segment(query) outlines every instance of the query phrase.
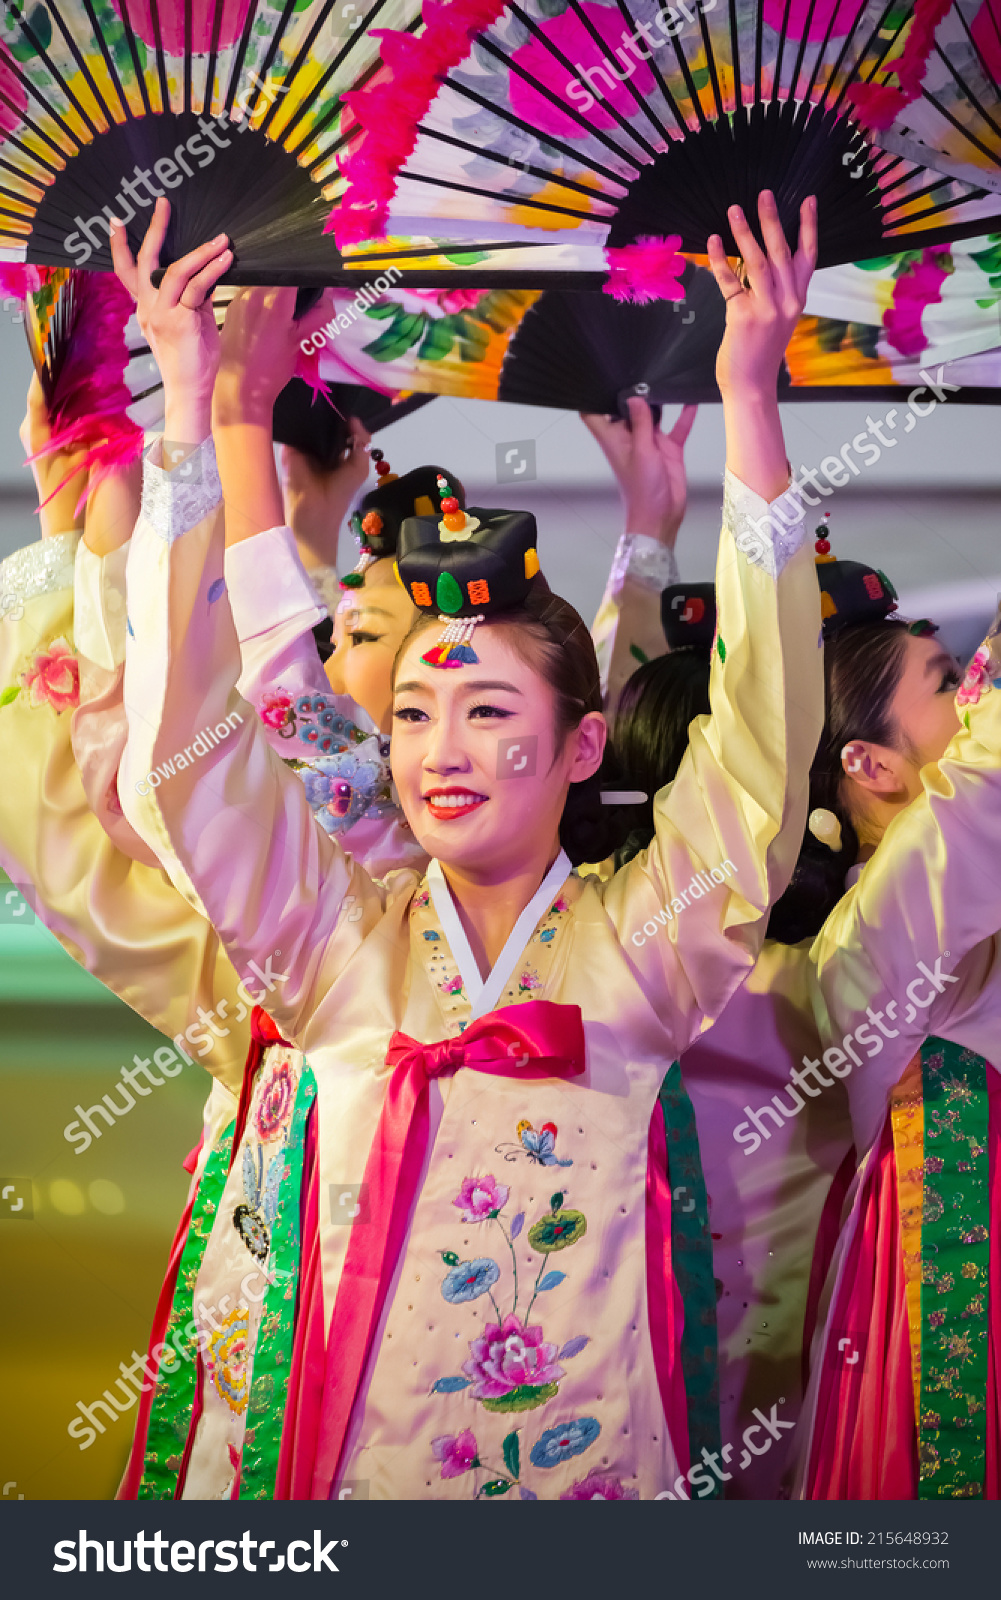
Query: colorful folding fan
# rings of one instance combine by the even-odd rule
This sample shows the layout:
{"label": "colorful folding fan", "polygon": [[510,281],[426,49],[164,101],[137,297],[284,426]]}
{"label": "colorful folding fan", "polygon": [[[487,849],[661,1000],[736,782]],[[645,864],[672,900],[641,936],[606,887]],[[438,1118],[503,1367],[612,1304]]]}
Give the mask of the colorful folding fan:
{"label": "colorful folding fan", "polygon": [[392,239],[431,235],[451,247],[551,245],[553,268],[583,274],[610,267],[628,294],[630,283],[671,296],[681,263],[671,250],[702,254],[708,234],[718,231],[735,254],[725,208],[736,201],[753,217],[761,188],[774,190],[788,237],[796,238],[800,202],[810,192],[818,195],[821,266],[984,235],[1001,222],[1001,120],[997,75],[1001,59],[996,0],[678,0],[677,5],[642,0],[425,0],[422,33],[389,31],[382,37],[383,70],[348,98],[357,125],[343,128],[349,149],[332,222],[341,250],[359,246],[370,267],[394,259]]}
{"label": "colorful folding fan", "polygon": [[[723,303],[709,272],[690,263],[682,276],[685,301],[623,306],[601,293],[395,290],[367,305],[335,290],[335,316],[307,342],[318,374],[327,381],[612,413],[632,394],[642,394],[656,405],[718,399],[714,373],[716,353],[723,328]],[[895,392],[922,383],[921,369],[948,363],[948,378],[963,386],[959,400],[995,403],[1001,399],[1001,244],[981,238],[947,251],[913,252],[867,264],[822,269],[814,277],[806,309],[788,350],[780,390],[787,399],[835,399]]]}
{"label": "colorful folding fan", "polygon": [[[408,37],[421,18],[416,0],[147,0],[6,0],[0,15],[0,261],[110,270],[109,220],[116,215],[124,222],[135,252],[158,196],[170,198],[172,215],[161,261],[165,264],[222,231],[231,237],[235,259],[226,281],[233,284],[327,284],[360,280],[339,254],[328,225],[331,203],[342,186],[337,165],[344,147],[345,95],[380,71],[375,24],[388,25]],[[407,281],[435,284],[443,273],[489,267],[490,252],[441,255],[435,240],[408,240],[400,272]],[[539,252],[506,247],[491,281],[526,281],[524,273]]]}

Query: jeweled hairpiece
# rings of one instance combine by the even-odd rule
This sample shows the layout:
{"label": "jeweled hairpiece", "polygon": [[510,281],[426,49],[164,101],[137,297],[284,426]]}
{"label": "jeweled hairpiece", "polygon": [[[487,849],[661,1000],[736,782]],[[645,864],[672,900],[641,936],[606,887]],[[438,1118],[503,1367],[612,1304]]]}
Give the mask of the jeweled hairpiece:
{"label": "jeweled hairpiece", "polygon": [[[884,572],[859,562],[838,558],[831,553],[829,518],[825,513],[824,521],[815,528],[815,558],[821,594],[822,635],[826,639],[848,624],[880,621],[897,609],[897,593]],[[661,592],[661,623],[670,651],[692,648],[710,651],[716,628],[715,587],[712,583],[672,585]],[[925,631],[915,624],[910,631]]]}
{"label": "jeweled hairpiece", "polygon": [[874,569],[862,563],[835,557],[831,554],[829,513],[825,513],[823,522],[815,529],[815,556],[821,592],[822,631],[826,638],[845,625],[882,620],[897,609],[897,594],[891,582],[880,569]]}
{"label": "jeweled hairpiece", "polygon": [[402,525],[399,543],[398,575],[417,609],[437,612],[446,630],[421,659],[430,666],[455,667],[478,662],[471,638],[477,624],[523,603],[538,567],[536,520],[531,514],[473,507],[464,512],[443,475],[438,482],[441,505],[441,517],[426,516],[409,518]]}
{"label": "jeweled hairpiece", "polygon": [[[381,450],[375,447],[370,453],[378,478],[376,486],[365,495],[359,507],[350,515],[349,524],[358,544],[359,558],[353,570],[341,580],[341,588],[348,592],[363,585],[366,568],[376,560],[396,558],[400,526],[407,517],[430,515],[434,512],[436,480],[442,475],[441,467],[430,465],[416,467],[401,477],[392,471]],[[460,489],[451,491],[460,510],[463,503]]]}

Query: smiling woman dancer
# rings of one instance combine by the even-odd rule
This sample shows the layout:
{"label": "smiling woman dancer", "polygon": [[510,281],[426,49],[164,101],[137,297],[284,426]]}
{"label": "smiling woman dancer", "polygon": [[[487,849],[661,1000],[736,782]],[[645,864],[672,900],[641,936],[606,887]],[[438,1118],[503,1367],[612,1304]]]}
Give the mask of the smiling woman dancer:
{"label": "smiling woman dancer", "polygon": [[[731,217],[750,277],[743,289],[713,238],[709,254],[729,310],[718,367],[728,418],[730,475],[718,573],[720,626],[709,718],[696,725],[676,782],[657,799],[655,843],[606,885],[574,876],[565,850],[596,811],[605,731],[596,663],[586,627],[566,603],[535,586],[534,518],[453,507],[405,525],[400,568],[416,606],[456,617],[439,639],[423,614],[397,659],[392,760],[402,807],[433,864],[376,881],[314,826],[304,795],[252,725],[148,798],[124,783],[131,818],[181,886],[196,890],[234,960],[279,947],[289,976],[274,1004],[275,1021],[306,1051],[315,1090],[315,1163],[308,1177],[307,1233],[277,1494],[325,1499],[342,1481],[366,1478],[373,1498],[654,1498],[687,1466],[683,1424],[663,1402],[660,1374],[679,1337],[671,1295],[649,1298],[646,1256],[665,1244],[646,1224],[647,1149],[651,1114],[667,1065],[724,1005],[755,961],[769,901],[784,887],[802,834],[807,772],[822,718],[818,591],[809,552],[758,543],[753,562],[732,539],[789,481],[774,395],[780,358],[803,301],[815,254],[815,204],[804,204],[799,252],[789,254],[771,196],[761,198],[766,255],[737,211]],[[168,437],[192,447],[197,472],[166,472],[151,463],[128,574],[132,631],[126,668],[130,771],[147,771],[155,754],[231,698],[238,667],[232,623],[218,587],[223,536],[208,420],[217,337],[203,300],[232,259],[221,237],[168,269],[158,291],[151,285],[170,210],[161,202],[136,266],[115,229],[116,270],[136,295],[166,383]],[[680,928],[635,950],[629,936],[693,879],[727,858],[734,868],[717,894],[694,900]],[[498,777],[505,747],[519,742],[531,759],[518,783]],[[186,1494],[212,1441],[198,1428],[188,1450]],[[274,1135],[280,1141],[291,1108],[276,1103]]]}

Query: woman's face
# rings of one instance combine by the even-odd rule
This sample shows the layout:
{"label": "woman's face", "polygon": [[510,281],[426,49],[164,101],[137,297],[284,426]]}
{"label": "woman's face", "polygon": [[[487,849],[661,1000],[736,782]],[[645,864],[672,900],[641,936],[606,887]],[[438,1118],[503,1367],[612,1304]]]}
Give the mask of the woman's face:
{"label": "woman's face", "polygon": [[383,559],[366,568],[362,587],[345,592],[348,604],[339,607],[334,626],[334,653],[327,662],[327,676],[335,692],[348,695],[367,712],[380,731],[388,734],[392,727],[392,664],[413,619],[415,608],[396,577],[392,560]]}
{"label": "woman's face", "polygon": [[446,864],[486,882],[514,875],[525,860],[527,838],[555,847],[569,782],[589,777],[599,767],[605,738],[604,718],[590,712],[555,750],[555,694],[544,678],[512,649],[509,626],[478,626],[472,642],[479,661],[453,670],[429,666],[420,659],[440,635],[436,628],[421,630],[398,664],[390,762],[404,813],[422,849]]}
{"label": "woman's face", "polygon": [[842,751],[842,762],[850,787],[847,798],[864,843],[875,844],[892,817],[922,794],[921,768],[939,761],[961,724],[954,698],[962,676],[955,659],[934,638],[905,635],[901,674],[888,708],[897,736],[893,748],[864,741],[850,741]]}
{"label": "woman's face", "polygon": [[955,695],[963,677],[954,657],[932,637],[906,637],[902,674],[890,706],[891,715],[904,743],[909,748],[913,775],[909,788],[913,788],[912,799],[922,790],[918,776],[921,767],[939,760],[961,725],[955,701]]}

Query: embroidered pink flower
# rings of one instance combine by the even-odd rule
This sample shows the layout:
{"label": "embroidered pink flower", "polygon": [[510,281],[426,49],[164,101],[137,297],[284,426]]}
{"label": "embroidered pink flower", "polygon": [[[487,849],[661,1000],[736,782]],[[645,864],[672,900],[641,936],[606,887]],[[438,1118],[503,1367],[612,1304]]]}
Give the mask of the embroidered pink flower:
{"label": "embroidered pink flower", "polygon": [[453,1205],[462,1209],[462,1221],[472,1223],[488,1219],[491,1213],[503,1208],[509,1198],[509,1188],[496,1182],[492,1174],[481,1178],[465,1178]]}
{"label": "embroidered pink flower", "polygon": [[542,1326],[524,1327],[517,1315],[508,1315],[501,1325],[490,1323],[485,1326],[483,1336],[470,1342],[471,1359],[464,1363],[462,1370],[474,1383],[471,1397],[482,1400],[499,1398],[522,1386],[537,1387],[558,1382],[564,1375],[564,1369],[556,1363],[556,1345],[544,1342]]}
{"label": "embroidered pink flower", "polygon": [[989,647],[985,644],[979,647],[968,665],[964,679],[957,693],[957,704],[961,705],[978,703],[982,694],[990,691],[992,659]]}
{"label": "embroidered pink flower", "polygon": [[256,1118],[257,1133],[262,1142],[273,1139],[287,1121],[291,1108],[293,1096],[292,1074],[290,1065],[286,1059],[273,1072],[264,1087]]}
{"label": "embroidered pink flower", "polygon": [[36,707],[48,702],[58,712],[76,707],[79,703],[79,664],[66,639],[60,638],[52,642],[48,649],[35,655],[31,668],[23,675],[24,686],[31,691],[31,704]]}
{"label": "embroidered pink flower", "polygon": [[456,1477],[479,1465],[476,1440],[471,1430],[467,1429],[456,1435],[440,1436],[432,1441],[432,1451],[435,1459],[441,1462],[441,1479]]}
{"label": "embroidered pink flower", "polygon": [[536,972],[530,970],[526,970],[521,975],[519,981],[519,993],[532,992],[541,988],[542,984]]}
{"label": "embroidered pink flower", "polygon": [[441,990],[446,994],[451,995],[461,994],[462,990],[462,981],[461,976],[457,974],[454,978],[444,980],[440,985]]}
{"label": "embroidered pink flower", "polygon": [[262,721],[268,727],[280,729],[290,720],[294,705],[293,696],[283,689],[265,691],[259,707],[259,714]]}
{"label": "embroidered pink flower", "polygon": [[549,915],[561,914],[565,913],[569,908],[568,902],[561,893],[556,899],[550,909]]}
{"label": "embroidered pink flower", "polygon": [[639,1500],[638,1491],[625,1489],[620,1480],[616,1477],[600,1473],[593,1468],[584,1479],[575,1481],[570,1488],[560,1495],[560,1499],[566,1501],[595,1500],[613,1501],[624,1500]]}

